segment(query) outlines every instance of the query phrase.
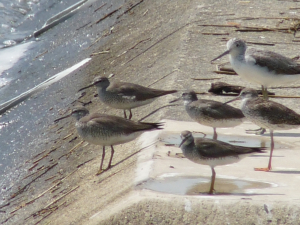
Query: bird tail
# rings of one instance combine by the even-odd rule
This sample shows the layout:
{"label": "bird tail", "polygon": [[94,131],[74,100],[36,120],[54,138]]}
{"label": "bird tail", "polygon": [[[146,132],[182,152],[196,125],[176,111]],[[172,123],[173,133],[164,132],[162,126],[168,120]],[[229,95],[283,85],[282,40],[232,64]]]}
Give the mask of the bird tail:
{"label": "bird tail", "polygon": [[145,126],[141,127],[140,131],[143,130],[150,130],[148,131],[153,130],[158,130],[163,129],[163,127],[164,123],[160,122],[161,123],[153,123],[141,122],[139,123],[144,125]]}
{"label": "bird tail", "polygon": [[251,147],[251,150],[256,153],[265,153],[268,148],[266,147]]}
{"label": "bird tail", "polygon": [[165,95],[175,93],[179,91],[175,90],[165,90],[155,89],[151,91],[153,91],[153,92],[156,96],[157,97],[164,96]]}

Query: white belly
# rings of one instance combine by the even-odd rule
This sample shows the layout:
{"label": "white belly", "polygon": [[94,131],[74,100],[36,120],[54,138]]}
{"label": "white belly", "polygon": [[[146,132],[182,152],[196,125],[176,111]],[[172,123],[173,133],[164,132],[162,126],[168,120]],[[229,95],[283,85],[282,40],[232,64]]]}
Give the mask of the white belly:
{"label": "white belly", "polygon": [[212,159],[208,159],[204,160],[205,159],[192,160],[193,162],[204,165],[208,165],[212,167],[225,165],[230,164],[236,163],[240,161],[242,159],[253,154],[244,154],[236,157],[228,157]]}
{"label": "white belly", "polygon": [[108,102],[110,101],[105,102],[103,102],[107,104],[111,107],[119,109],[131,109],[145,105],[150,103],[154,101],[156,99],[150,99],[143,101],[136,101],[128,99],[126,102]]}
{"label": "white belly", "polygon": [[233,59],[230,55],[230,61],[232,66],[236,73],[244,79],[252,83],[253,83],[265,86],[263,87],[268,87],[274,85],[280,85],[285,84],[292,83],[300,79],[300,74],[298,75],[277,75],[274,71],[270,71],[265,67],[261,67],[257,65],[254,64],[253,60],[250,59],[252,58],[248,58],[247,57],[245,61],[241,61],[236,59]]}
{"label": "white belly", "polygon": [[111,137],[101,136],[95,136],[89,133],[82,132],[82,130],[81,129],[77,129],[80,136],[86,141],[92,144],[104,146],[108,146],[121,144],[129,142],[135,139],[143,133],[143,131],[139,132],[135,132],[129,135],[109,136]]}
{"label": "white belly", "polygon": [[195,119],[195,121],[203,125],[211,127],[218,128],[234,127],[239,125],[245,120],[243,119],[230,119],[224,120],[226,119],[220,120],[202,120],[198,118],[199,119]]}

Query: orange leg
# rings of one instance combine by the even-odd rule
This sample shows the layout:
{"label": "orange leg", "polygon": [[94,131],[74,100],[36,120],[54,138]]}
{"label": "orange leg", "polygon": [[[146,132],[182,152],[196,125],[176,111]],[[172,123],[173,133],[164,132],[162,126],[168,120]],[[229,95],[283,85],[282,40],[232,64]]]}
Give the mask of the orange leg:
{"label": "orange leg", "polygon": [[271,141],[271,147],[268,166],[267,168],[255,168],[255,171],[263,171],[267,172],[271,170],[272,168],[271,164],[272,160],[272,158],[274,147],[274,143],[273,132],[271,129],[270,133]]}

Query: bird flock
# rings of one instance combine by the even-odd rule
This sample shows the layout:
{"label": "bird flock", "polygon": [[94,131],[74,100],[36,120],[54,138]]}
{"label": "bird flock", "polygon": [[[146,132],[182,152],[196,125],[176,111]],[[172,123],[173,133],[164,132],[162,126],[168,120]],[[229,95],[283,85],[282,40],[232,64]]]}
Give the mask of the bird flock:
{"label": "bird flock", "polygon": [[[262,85],[263,98],[259,97],[256,90],[249,88],[243,89],[238,97],[224,103],[211,100],[198,99],[194,91],[183,92],[181,97],[171,102],[183,100],[186,112],[196,122],[213,128],[213,139],[203,138],[195,138],[189,130],[182,131],[180,136],[182,140],[179,146],[186,158],[193,162],[210,166],[212,171],[211,184],[208,194],[213,194],[216,174],[214,167],[238,162],[245,157],[257,153],[265,153],[266,147],[246,147],[233,145],[218,140],[216,128],[227,127],[235,127],[248,120],[265,129],[269,129],[271,141],[269,161],[267,168],[254,168],[260,171],[272,171],[272,156],[274,148],[273,131],[278,130],[285,130],[300,127],[300,115],[281,104],[269,100],[267,88],[273,85],[280,85],[284,83],[292,83],[300,78],[300,65],[293,60],[277,53],[249,48],[244,41],[238,38],[232,38],[227,43],[227,49],[224,53],[212,60],[212,62],[228,54],[231,65],[237,74],[251,83]],[[96,77],[90,85],[79,90],[80,91],[93,86],[97,88],[99,99],[105,104],[113,108],[124,110],[124,118],[116,116],[97,113],[90,114],[86,107],[75,107],[69,116],[73,116],[76,120],[75,126],[81,138],[89,143],[103,146],[102,157],[98,174],[112,167],[112,163],[114,152],[114,146],[132,141],[144,132],[163,129],[163,123],[154,123],[136,122],[132,120],[132,109],[151,103],[159,97],[177,92],[177,90],[162,90],[145,87],[137,84],[122,82],[112,82],[106,77]],[[111,154],[108,166],[103,170],[103,164],[105,157],[105,146],[111,146]],[[236,100],[242,101],[240,110],[227,104]]]}

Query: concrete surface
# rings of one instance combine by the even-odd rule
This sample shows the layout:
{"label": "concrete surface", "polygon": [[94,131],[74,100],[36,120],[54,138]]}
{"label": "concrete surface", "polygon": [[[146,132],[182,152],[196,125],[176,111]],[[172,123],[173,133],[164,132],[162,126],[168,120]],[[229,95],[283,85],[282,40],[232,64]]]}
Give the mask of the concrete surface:
{"label": "concrete surface", "polygon": [[[299,179],[297,159],[298,151],[298,131],[288,131],[289,137],[275,135],[275,142],[284,148],[275,150],[273,162],[278,172],[267,173],[253,172],[253,166],[266,166],[268,157],[252,157],[243,160],[239,163],[217,168],[216,190],[222,191],[221,184],[230,184],[225,194],[210,196],[199,193],[206,188],[200,184],[199,190],[192,191],[196,196],[171,194],[152,191],[144,188],[142,180],[137,180],[137,171],[144,164],[140,157],[148,153],[148,157],[154,156],[153,160],[143,159],[153,166],[142,179],[165,179],[171,175],[190,177],[198,176],[206,183],[210,176],[210,168],[190,163],[184,159],[165,156],[168,150],[173,154],[181,151],[175,147],[162,147],[163,143],[156,143],[157,147],[145,149],[133,142],[118,146],[113,160],[114,167],[99,176],[95,176],[101,157],[101,146],[83,145],[75,147],[80,141],[74,127],[74,121],[70,119],[55,124],[48,122],[44,124],[45,130],[43,134],[50,137],[44,153],[27,161],[25,169],[29,175],[20,183],[14,185],[11,191],[13,199],[7,199],[8,205],[0,207],[3,224],[299,224],[299,201],[297,185]],[[115,74],[114,78],[156,88],[175,89],[181,90],[192,89],[198,92],[207,92],[211,82],[220,81],[247,86],[254,87],[236,76],[219,75],[214,73],[215,65],[209,61],[224,51],[226,42],[230,37],[237,37],[260,44],[252,44],[252,46],[279,52],[290,57],[298,56],[298,39],[290,30],[297,24],[298,8],[298,3],[286,1],[211,1],[207,0],[173,1],[162,0],[156,1],[128,1],[119,13],[139,2],[137,6],[120,17],[117,23],[107,30],[110,38],[105,44],[93,44],[94,52],[109,52],[94,56],[89,65],[73,73],[72,82],[67,79],[55,85],[60,91],[57,95],[61,97],[67,96],[82,102],[93,102],[87,106],[90,110],[122,116],[122,111],[111,109],[101,104],[95,96],[95,89],[90,89],[83,98],[76,94],[77,89],[86,85],[97,75]],[[191,121],[182,107],[173,108],[169,107],[159,111],[146,120],[155,122],[167,118],[167,130],[162,132],[173,132],[178,135],[182,129],[199,130],[205,129],[198,125],[175,123],[169,120]],[[141,118],[160,106],[167,103],[180,94],[159,99],[152,104],[133,110],[133,119]],[[281,88],[271,89],[278,95],[299,96],[298,82],[291,88]],[[275,99],[300,113],[298,99]],[[275,29],[267,32],[255,31],[241,32],[236,30],[244,26],[253,27],[270,27]],[[236,181],[250,182],[255,188],[239,188],[236,194],[230,194]],[[218,129],[219,133],[225,134],[229,132],[244,136],[244,127],[240,126],[229,130]],[[79,102],[69,101],[67,108],[55,109],[58,118]],[[225,102],[229,97],[205,95],[203,97]],[[251,143],[260,143],[261,137],[250,136]],[[42,95],[50,108],[54,102],[47,102],[47,96]],[[87,33],[93,31],[93,27],[86,28]],[[268,142],[268,136],[263,136],[262,140]],[[284,173],[279,172],[288,170],[296,172]],[[218,63],[229,61],[226,57]],[[204,79],[196,81],[190,78],[199,78]],[[34,167],[38,158],[39,166]],[[221,78],[217,80],[206,80],[212,78]],[[261,44],[274,44],[270,46]]]}

